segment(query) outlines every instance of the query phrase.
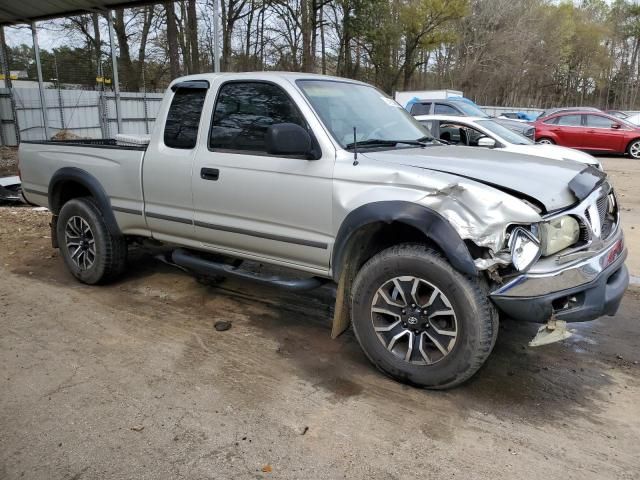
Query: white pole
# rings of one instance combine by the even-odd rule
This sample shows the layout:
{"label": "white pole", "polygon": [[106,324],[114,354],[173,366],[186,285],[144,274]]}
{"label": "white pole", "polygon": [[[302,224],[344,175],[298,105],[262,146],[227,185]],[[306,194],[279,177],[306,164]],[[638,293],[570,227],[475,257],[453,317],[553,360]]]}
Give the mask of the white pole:
{"label": "white pole", "polygon": [[220,72],[220,55],[219,34],[220,12],[220,7],[219,0],[214,0],[214,57],[214,72]]}
{"label": "white pole", "polygon": [[50,140],[48,125],[47,107],[45,97],[41,64],[37,33],[35,22],[31,22],[31,26],[34,49],[36,64],[40,97],[44,131],[45,135],[45,140]]}
{"label": "white pole", "polygon": [[108,18],[108,27],[110,39],[110,48],[112,61],[113,79],[112,79],[114,88],[117,123],[117,133],[121,133],[122,129],[121,107],[120,100],[120,95],[118,75],[117,56],[116,58],[114,35],[112,12],[110,9],[107,16]]}

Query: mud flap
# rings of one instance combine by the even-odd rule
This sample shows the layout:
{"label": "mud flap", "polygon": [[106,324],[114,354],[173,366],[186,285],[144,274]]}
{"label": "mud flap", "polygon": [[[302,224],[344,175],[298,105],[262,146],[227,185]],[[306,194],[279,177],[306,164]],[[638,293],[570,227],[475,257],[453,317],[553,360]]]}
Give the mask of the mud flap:
{"label": "mud flap", "polygon": [[331,338],[335,339],[349,328],[351,320],[350,315],[350,308],[351,286],[356,273],[354,268],[350,262],[343,270],[338,283],[331,334]]}

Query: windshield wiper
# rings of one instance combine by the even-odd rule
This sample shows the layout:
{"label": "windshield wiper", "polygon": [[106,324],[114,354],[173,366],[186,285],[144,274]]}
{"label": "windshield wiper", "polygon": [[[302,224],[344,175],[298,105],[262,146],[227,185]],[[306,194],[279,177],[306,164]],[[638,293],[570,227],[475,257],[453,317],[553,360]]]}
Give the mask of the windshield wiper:
{"label": "windshield wiper", "polygon": [[424,140],[432,140],[428,137],[422,137],[415,140],[407,140],[373,139],[368,139],[347,144],[346,147],[347,149],[351,149],[355,147],[364,147],[371,146],[369,147],[382,146],[394,146],[398,144],[403,144],[421,146],[423,147],[428,145]]}

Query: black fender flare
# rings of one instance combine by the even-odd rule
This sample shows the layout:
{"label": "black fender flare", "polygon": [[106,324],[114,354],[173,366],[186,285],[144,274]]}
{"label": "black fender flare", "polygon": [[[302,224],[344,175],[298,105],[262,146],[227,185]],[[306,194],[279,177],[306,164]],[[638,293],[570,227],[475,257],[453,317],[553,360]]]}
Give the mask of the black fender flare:
{"label": "black fender flare", "polygon": [[56,171],[53,175],[49,183],[48,194],[49,207],[53,214],[57,217],[62,206],[61,202],[62,192],[62,188],[65,182],[70,181],[80,184],[88,190],[100,209],[108,229],[112,235],[118,236],[122,235],[114,215],[109,197],[100,183],[94,176],[84,170],[74,167],[65,167]]}
{"label": "black fender flare", "polygon": [[349,213],[340,226],[334,245],[332,256],[332,273],[334,280],[338,281],[344,265],[350,238],[361,228],[373,223],[385,222],[389,224],[395,222],[403,223],[415,228],[423,233],[425,237],[434,242],[444,253],[448,260],[455,269],[467,275],[476,276],[478,272],[473,259],[466,245],[457,232],[446,219],[435,211],[425,206],[405,201],[381,201],[363,205]]}

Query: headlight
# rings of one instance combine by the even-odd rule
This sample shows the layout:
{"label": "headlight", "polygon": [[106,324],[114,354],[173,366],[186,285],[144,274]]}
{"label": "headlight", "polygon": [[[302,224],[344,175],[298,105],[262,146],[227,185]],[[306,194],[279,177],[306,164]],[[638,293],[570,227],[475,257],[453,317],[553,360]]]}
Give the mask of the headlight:
{"label": "headlight", "polygon": [[542,251],[543,256],[551,255],[560,251],[574,244],[578,241],[580,233],[579,225],[576,219],[570,216],[564,216],[540,224],[540,235]]}
{"label": "headlight", "polygon": [[509,240],[509,244],[511,252],[513,265],[517,270],[522,271],[528,269],[539,257],[541,252],[540,243],[531,232],[521,227],[516,227],[512,232]]}

